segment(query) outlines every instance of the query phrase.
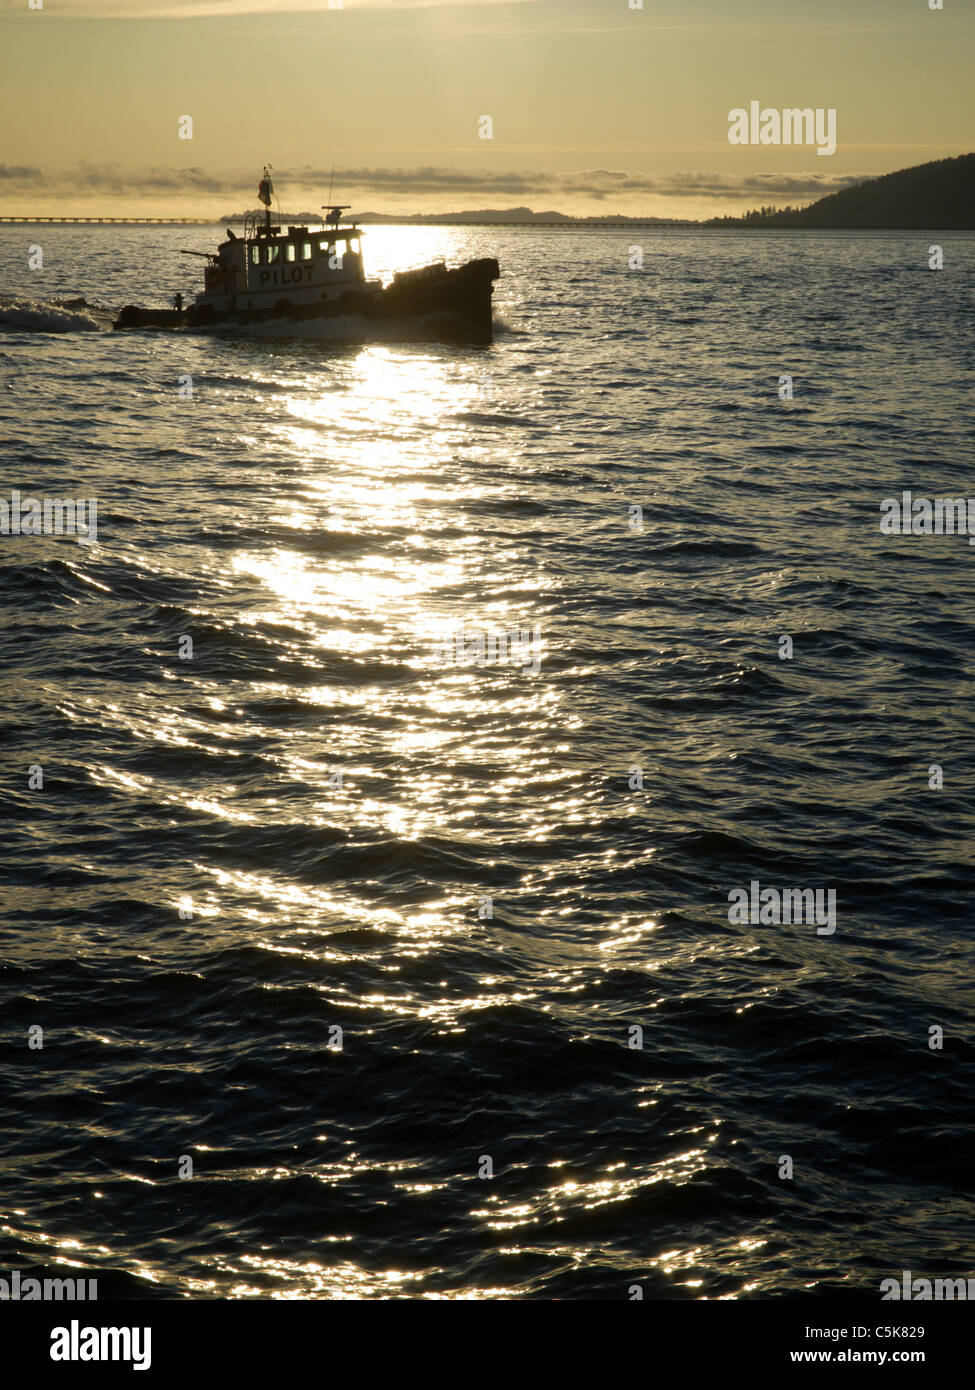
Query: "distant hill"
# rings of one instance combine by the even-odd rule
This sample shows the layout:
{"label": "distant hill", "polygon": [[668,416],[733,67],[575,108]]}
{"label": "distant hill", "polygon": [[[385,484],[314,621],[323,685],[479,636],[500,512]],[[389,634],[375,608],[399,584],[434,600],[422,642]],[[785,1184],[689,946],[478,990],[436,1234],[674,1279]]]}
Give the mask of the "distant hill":
{"label": "distant hill", "polygon": [[448,222],[455,224],[474,223],[506,223],[573,222],[575,218],[557,211],[535,212],[526,206],[506,209],[486,209],[434,214],[393,215],[377,213],[363,213],[361,220],[367,220],[425,225]]}
{"label": "distant hill", "polygon": [[710,219],[706,226],[795,227],[856,229],[975,230],[975,154],[966,154],[909,168],[860,183],[825,197],[804,208],[762,208],[736,218]]}
{"label": "distant hill", "polygon": [[544,225],[563,224],[568,225],[645,225],[649,224],[678,225],[677,220],[652,217],[629,217],[618,214],[579,217],[552,210],[535,212],[525,206],[506,209],[485,209],[446,213],[402,215],[363,213],[356,220],[363,222],[408,224],[417,225],[492,225]]}
{"label": "distant hill", "polygon": [[[368,211],[352,215],[358,224],[431,225],[568,225],[661,225],[665,226],[695,225],[684,220],[653,217],[629,217],[618,214],[600,216],[576,217],[556,211],[535,212],[525,206],[507,209],[490,209],[428,214],[386,214]],[[274,220],[283,224],[318,225],[323,217],[320,212],[274,212]],[[247,218],[263,219],[263,209],[229,214],[216,220],[223,223],[241,223]]]}

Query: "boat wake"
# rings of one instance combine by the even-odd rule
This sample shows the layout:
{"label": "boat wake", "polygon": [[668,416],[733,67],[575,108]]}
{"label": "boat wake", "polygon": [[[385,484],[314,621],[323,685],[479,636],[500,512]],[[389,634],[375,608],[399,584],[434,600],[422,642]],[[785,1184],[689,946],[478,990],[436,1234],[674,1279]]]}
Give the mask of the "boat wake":
{"label": "boat wake", "polygon": [[96,332],[109,331],[111,326],[111,311],[97,309],[82,298],[46,301],[0,297],[0,332],[66,333],[92,331]]}

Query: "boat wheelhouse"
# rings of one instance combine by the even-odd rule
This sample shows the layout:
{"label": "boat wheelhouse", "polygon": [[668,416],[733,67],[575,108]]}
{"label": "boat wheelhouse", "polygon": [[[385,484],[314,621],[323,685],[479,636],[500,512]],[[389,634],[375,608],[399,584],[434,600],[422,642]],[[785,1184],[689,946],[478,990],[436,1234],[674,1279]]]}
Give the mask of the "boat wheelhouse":
{"label": "boat wheelhouse", "polygon": [[340,298],[351,291],[381,293],[383,282],[366,280],[361,249],[362,229],[354,224],[325,223],[316,229],[301,225],[275,228],[269,221],[264,227],[246,223],[243,239],[228,231],[228,238],[211,257],[204,275],[204,291],[195,298],[196,308],[221,317],[241,311],[262,312],[284,299],[292,306],[310,305]]}

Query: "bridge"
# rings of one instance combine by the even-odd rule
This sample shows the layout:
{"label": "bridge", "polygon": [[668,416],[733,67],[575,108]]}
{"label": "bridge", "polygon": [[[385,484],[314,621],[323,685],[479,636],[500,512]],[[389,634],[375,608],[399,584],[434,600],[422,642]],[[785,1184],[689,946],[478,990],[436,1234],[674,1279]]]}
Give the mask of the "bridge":
{"label": "bridge", "polygon": [[204,218],[93,217],[33,216],[21,216],[1,215],[0,224],[69,224],[73,225],[100,224],[123,225],[214,225],[214,219]]}

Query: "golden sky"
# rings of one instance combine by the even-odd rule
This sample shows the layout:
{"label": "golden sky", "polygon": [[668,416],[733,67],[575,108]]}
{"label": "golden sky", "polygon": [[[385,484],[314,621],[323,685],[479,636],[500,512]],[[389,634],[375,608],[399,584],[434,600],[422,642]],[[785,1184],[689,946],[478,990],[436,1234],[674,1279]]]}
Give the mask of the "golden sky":
{"label": "golden sky", "polygon": [[[2,213],[214,216],[254,205],[261,165],[270,161],[283,210],[315,210],[325,201],[333,162],[336,198],[362,211],[421,212],[524,206],[588,215],[710,216],[767,203],[805,202],[861,177],[975,150],[971,73],[975,56],[975,4],[950,0],[937,12],[924,0],[641,0],[555,0],[118,0],[0,0],[0,209]],[[821,158],[814,147],[731,146],[728,113],[754,100],[766,107],[836,108],[837,152]],[[192,117],[192,139],[180,139],[181,117]],[[480,139],[484,115],[493,121],[493,139]]]}

